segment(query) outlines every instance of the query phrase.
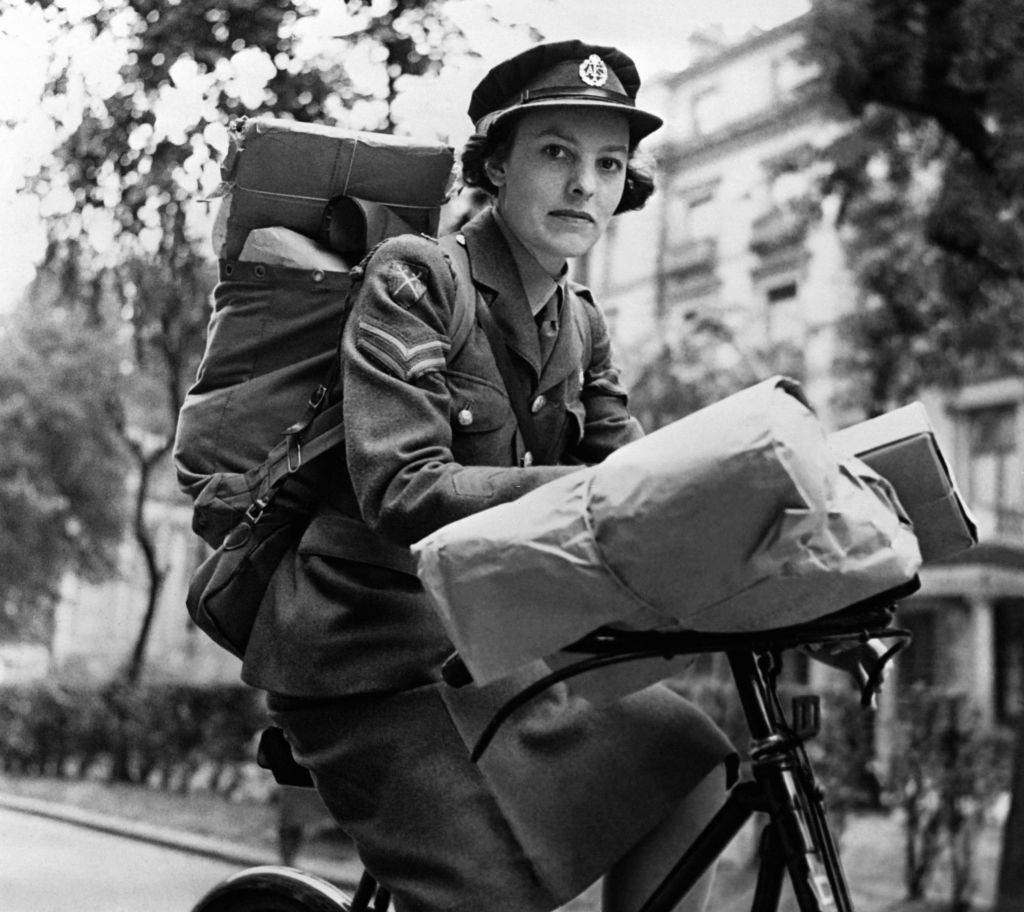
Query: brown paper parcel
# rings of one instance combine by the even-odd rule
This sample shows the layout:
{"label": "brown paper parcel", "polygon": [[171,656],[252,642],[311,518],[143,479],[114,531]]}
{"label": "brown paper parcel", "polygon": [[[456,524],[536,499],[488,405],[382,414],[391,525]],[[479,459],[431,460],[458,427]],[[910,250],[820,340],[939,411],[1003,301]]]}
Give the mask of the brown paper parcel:
{"label": "brown paper parcel", "polygon": [[828,440],[839,457],[854,455],[872,467],[893,485],[912,524],[925,563],[958,554],[978,543],[977,525],[960,492],[950,467],[943,454],[923,404],[914,402],[831,434]]}
{"label": "brown paper parcel", "polygon": [[731,631],[766,629],[810,620],[907,581],[920,566],[920,551],[890,485],[857,459],[836,462],[822,429],[795,381],[776,376],[671,424],[615,452],[603,462],[544,485],[517,500],[453,522],[414,545],[420,577],[455,646],[478,684],[499,678],[535,659],[545,658],[599,626],[619,622],[636,627]]}

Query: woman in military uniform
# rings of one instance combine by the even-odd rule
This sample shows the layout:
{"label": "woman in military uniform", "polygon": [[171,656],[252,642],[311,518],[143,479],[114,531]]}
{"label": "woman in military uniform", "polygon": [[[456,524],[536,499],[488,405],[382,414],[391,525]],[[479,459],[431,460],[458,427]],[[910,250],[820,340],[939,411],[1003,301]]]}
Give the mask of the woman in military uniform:
{"label": "woman in military uniform", "polygon": [[[597,708],[557,686],[512,717],[478,764],[469,763],[468,747],[497,707],[532,678],[530,673],[483,687],[452,689],[440,681],[440,666],[452,649],[417,580],[407,546],[450,521],[504,502],[607,455],[640,434],[612,361],[606,325],[588,290],[566,278],[566,261],[591,249],[616,213],[641,206],[654,186],[632,163],[637,143],[662,122],[634,104],[640,82],[633,62],[619,50],[572,41],[538,46],[493,68],[472,95],[469,112],[477,131],[463,154],[464,181],[491,194],[494,204],[463,227],[458,255],[448,258],[433,239],[405,236],[388,242],[372,257],[344,335],[345,465],[338,465],[330,500],[311,525],[296,555],[276,574],[244,659],[243,678],[270,692],[270,706],[339,823],[353,837],[366,866],[392,892],[398,912],[544,912],[565,903],[604,874],[604,908],[610,912],[635,910],[725,798],[731,744],[703,713],[662,684]],[[485,329],[475,321],[466,335],[454,329],[468,293],[472,308],[486,308],[508,353],[504,377]],[[699,890],[681,908],[700,909],[704,899]],[[517,422],[514,395],[527,418]]]}

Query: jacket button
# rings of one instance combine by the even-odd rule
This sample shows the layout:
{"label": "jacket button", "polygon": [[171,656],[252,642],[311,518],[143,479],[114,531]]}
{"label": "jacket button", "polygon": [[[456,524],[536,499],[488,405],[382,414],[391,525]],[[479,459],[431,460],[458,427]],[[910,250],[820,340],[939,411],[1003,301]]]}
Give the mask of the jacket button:
{"label": "jacket button", "polygon": [[532,466],[534,461],[533,456],[531,452],[527,451],[524,454],[522,458],[522,467],[528,467]]}
{"label": "jacket button", "polygon": [[544,395],[538,395],[533,401],[531,405],[531,413],[538,413],[546,404],[547,401]]}
{"label": "jacket button", "polygon": [[462,426],[468,426],[473,423],[474,417],[470,408],[464,408],[457,413],[457,422]]}
{"label": "jacket button", "polygon": [[312,280],[316,283],[320,283],[324,280],[325,274],[322,270],[317,269],[313,272],[312,276]]}

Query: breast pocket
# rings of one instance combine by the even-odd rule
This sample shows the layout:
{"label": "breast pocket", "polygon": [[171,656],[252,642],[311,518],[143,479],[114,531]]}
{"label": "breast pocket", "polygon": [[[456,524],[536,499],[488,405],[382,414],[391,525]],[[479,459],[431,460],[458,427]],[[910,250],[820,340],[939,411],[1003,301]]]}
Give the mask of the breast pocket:
{"label": "breast pocket", "polygon": [[449,370],[446,376],[451,402],[452,451],[456,462],[465,465],[491,465],[500,466],[514,464],[515,417],[505,390],[488,380],[472,374]]}

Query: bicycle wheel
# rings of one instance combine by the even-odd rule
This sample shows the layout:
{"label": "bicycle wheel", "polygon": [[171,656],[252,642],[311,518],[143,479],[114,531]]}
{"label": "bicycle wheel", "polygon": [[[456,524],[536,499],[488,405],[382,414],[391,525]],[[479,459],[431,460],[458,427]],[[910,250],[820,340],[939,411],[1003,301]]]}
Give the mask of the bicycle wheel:
{"label": "bicycle wheel", "polygon": [[293,869],[277,866],[263,866],[244,870],[231,876],[208,892],[193,908],[192,912],[350,912],[352,899],[350,895],[326,881],[312,875]]}

